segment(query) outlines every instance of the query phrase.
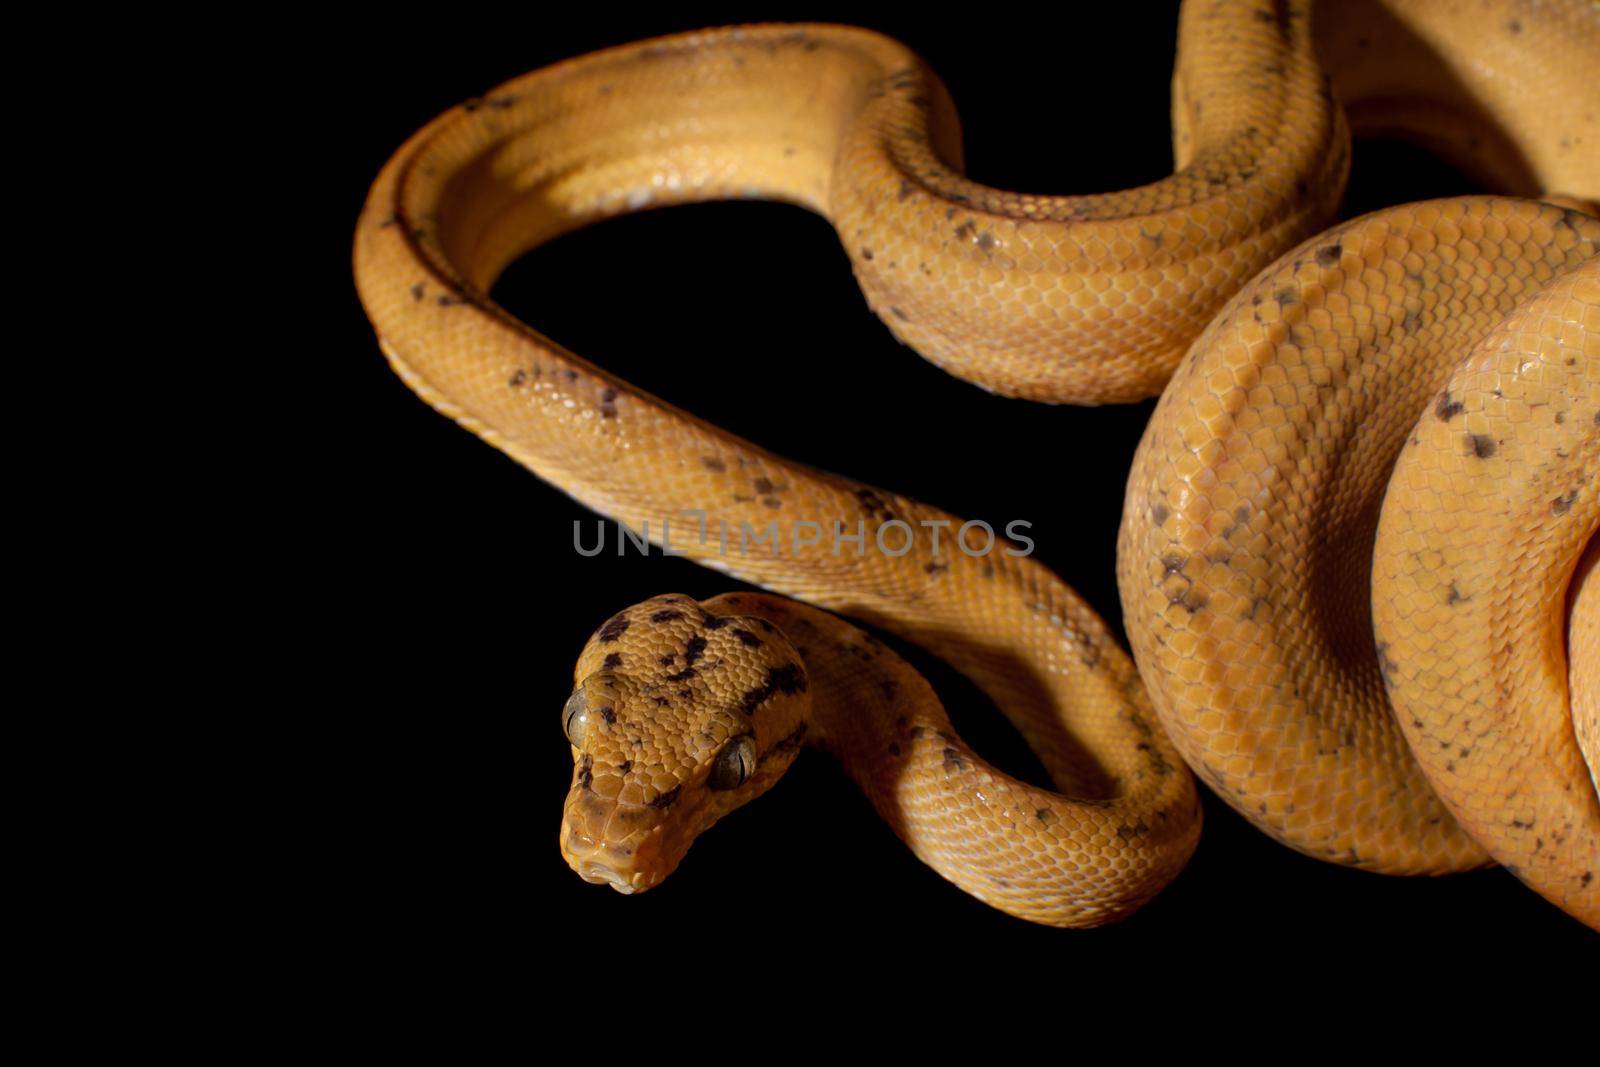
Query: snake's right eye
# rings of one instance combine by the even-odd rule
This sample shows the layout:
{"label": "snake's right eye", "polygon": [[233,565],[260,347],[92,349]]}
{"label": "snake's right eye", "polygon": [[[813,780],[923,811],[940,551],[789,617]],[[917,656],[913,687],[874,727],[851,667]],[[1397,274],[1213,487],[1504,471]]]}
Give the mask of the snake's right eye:
{"label": "snake's right eye", "polygon": [[573,692],[566,703],[563,713],[563,729],[570,743],[575,747],[581,747],[588,723],[587,704],[583,690]]}
{"label": "snake's right eye", "polygon": [[710,789],[722,791],[733,789],[743,784],[755,771],[758,761],[754,739],[749,735],[742,735],[729,742],[718,755],[709,774],[707,783]]}

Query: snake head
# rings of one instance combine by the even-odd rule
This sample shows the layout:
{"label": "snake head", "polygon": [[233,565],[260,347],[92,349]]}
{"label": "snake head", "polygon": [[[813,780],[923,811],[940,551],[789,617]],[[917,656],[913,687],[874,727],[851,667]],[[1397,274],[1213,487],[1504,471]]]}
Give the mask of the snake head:
{"label": "snake head", "polygon": [[801,658],[785,636],[765,618],[719,611],[715,600],[703,605],[683,595],[666,595],[647,600],[612,617],[588,640],[575,669],[576,686],[562,711],[563,727],[572,746],[575,773],[564,807],[560,846],[567,862],[585,880],[631,894],[653,887],[675,869],[696,837],[726,814],[769,789],[794,760],[807,730],[807,680]]}

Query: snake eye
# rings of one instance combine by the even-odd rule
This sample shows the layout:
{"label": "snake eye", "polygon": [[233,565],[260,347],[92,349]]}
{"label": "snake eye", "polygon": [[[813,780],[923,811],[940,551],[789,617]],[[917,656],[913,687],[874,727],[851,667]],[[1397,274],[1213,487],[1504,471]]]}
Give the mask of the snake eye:
{"label": "snake eye", "polygon": [[743,784],[755,770],[757,762],[755,743],[751,735],[745,734],[730,741],[718,754],[710,772],[707,784],[712,790],[730,790]]}
{"label": "snake eye", "polygon": [[581,689],[571,695],[565,705],[563,712],[563,729],[570,743],[575,747],[581,748],[588,724],[587,703],[584,693]]}

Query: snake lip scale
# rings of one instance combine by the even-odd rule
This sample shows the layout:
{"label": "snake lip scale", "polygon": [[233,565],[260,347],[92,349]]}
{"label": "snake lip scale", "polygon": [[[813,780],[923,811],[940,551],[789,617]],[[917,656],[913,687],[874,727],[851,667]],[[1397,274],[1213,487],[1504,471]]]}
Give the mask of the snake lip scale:
{"label": "snake lip scale", "polygon": [[[1324,860],[1389,874],[1441,874],[1498,862],[1578,921],[1600,930],[1600,579],[1594,578],[1600,501],[1600,3],[1521,0],[1191,0],[1181,6],[1173,97],[1174,174],[1140,188],[1085,197],[1011,194],[966,179],[956,107],[935,73],[904,45],[866,29],[809,23],[712,29],[611,48],[521,76],[436,118],[402,145],[378,175],[356,227],[353,275],[384,356],[418,396],[599,514],[658,531],[688,511],[727,528],[962,525],[929,504],[790,461],[661,401],[520,323],[486,296],[503,268],[529,249],[575,228],[646,208],[725,198],[781,199],[821,214],[837,229],[867,303],[897,338],[952,375],[1004,396],[1079,406],[1160,397],[1129,474],[1118,540],[1117,580],[1132,656],[1077,594],[1026,553],[968,554],[915,537],[904,554],[802,550],[728,556],[696,543],[673,549],[765,590],[710,598],[657,596],[612,615],[581,651],[561,720],[574,757],[559,846],[579,877],[632,894],[659,885],[709,826],[772,787],[806,746],[834,755],[890,828],[938,874],[989,905],[1029,921],[1073,928],[1117,921],[1150,900],[1185,866],[1201,835],[1198,780],[1283,845]],[[1409,203],[1336,224],[1356,130],[1411,135],[1504,194]],[[960,738],[926,679],[850,617],[909,641],[952,664],[991,697],[1041,759],[1051,790],[996,770]]]}

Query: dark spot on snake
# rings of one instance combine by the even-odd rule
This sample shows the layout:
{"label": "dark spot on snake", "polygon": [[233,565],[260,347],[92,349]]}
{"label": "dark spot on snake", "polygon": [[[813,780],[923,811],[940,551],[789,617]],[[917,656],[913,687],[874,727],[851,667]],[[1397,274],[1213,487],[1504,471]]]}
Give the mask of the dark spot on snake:
{"label": "dark spot on snake", "polygon": [[1318,249],[1316,253],[1316,260],[1319,265],[1325,267],[1335,266],[1339,262],[1342,252],[1342,245],[1338,242]]}
{"label": "dark spot on snake", "polygon": [[1519,19],[1513,18],[1507,24],[1508,30],[1513,34],[1520,34],[1522,30],[1522,25]]}
{"label": "dark spot on snake", "polygon": [[1560,515],[1567,513],[1576,501],[1580,491],[1575,489],[1551,502],[1551,510],[1553,514]]}
{"label": "dark spot on snake", "polygon": [[1593,872],[1585,872],[1580,879],[1580,884],[1586,887],[1590,884],[1593,879]]}
{"label": "dark spot on snake", "polygon": [[603,663],[603,669],[611,670],[621,666],[623,659],[622,654],[618,652],[614,652],[607,655]]}
{"label": "dark spot on snake", "polygon": [[759,477],[753,483],[753,489],[757,494],[766,495],[774,493],[777,489],[772,482],[766,477]]}
{"label": "dark spot on snake", "polygon": [[607,643],[617,640],[629,627],[632,623],[625,616],[618,615],[605,623],[596,634],[601,642]]}
{"label": "dark spot on snake", "polygon": [[719,458],[712,456],[704,456],[701,460],[703,466],[712,471],[721,473],[726,471],[726,464]]}
{"label": "dark spot on snake", "polygon": [[467,300],[463,297],[452,294],[441,294],[436,299],[436,304],[441,307],[451,307],[466,304]]}
{"label": "dark spot on snake", "polygon": [[703,654],[707,646],[707,639],[700,635],[695,635],[688,640],[684,653],[684,660],[685,666],[692,666]]}
{"label": "dark spot on snake", "polygon": [[1401,323],[1402,330],[1407,333],[1413,332],[1421,322],[1421,315],[1419,311],[1415,310],[1408,310]]}
{"label": "dark spot on snake", "polygon": [[861,254],[864,259],[870,261],[874,258],[874,254],[870,248],[863,247],[861,250]]}
{"label": "dark spot on snake", "polygon": [[425,283],[419,282],[410,287],[410,293],[415,301],[419,301],[423,298],[425,290]]}
{"label": "dark spot on snake", "polygon": [[965,240],[975,232],[975,225],[970,219],[955,229],[954,234],[958,240]]}
{"label": "dark spot on snake", "polygon": [[747,647],[759,647],[763,644],[759,637],[747,630],[743,629],[734,629],[733,634],[741,643]]}
{"label": "dark spot on snake", "polygon": [[614,724],[617,717],[614,708],[610,705],[599,707],[598,712],[604,721],[608,724]]}
{"label": "dark spot on snake", "polygon": [[881,497],[871,489],[865,488],[856,489],[854,494],[862,507],[869,517],[881,516],[886,519],[893,518],[893,513]]}
{"label": "dark spot on snake", "polygon": [[802,669],[796,664],[790,664],[781,667],[769,668],[763,685],[748,691],[743,696],[741,706],[745,712],[753,714],[759,706],[774,695],[780,692],[789,695],[805,691],[806,683]]}
{"label": "dark spot on snake", "polygon": [[1392,676],[1398,666],[1387,654],[1388,644],[1380,641],[1376,646],[1376,652],[1380,670],[1386,682],[1392,684]]}
{"label": "dark spot on snake", "polygon": [[979,248],[987,252],[992,250],[998,243],[991,233],[987,231],[977,237],[976,243]]}
{"label": "dark spot on snake", "polygon": [[890,742],[888,746],[888,750],[892,755],[899,756],[902,752],[900,745],[896,742]]}
{"label": "dark spot on snake", "polygon": [[524,370],[518,369],[511,377],[508,381],[509,386],[515,388],[520,387],[525,384],[527,376]]}
{"label": "dark spot on snake", "polygon": [[615,418],[617,411],[613,403],[617,396],[617,391],[612,388],[606,388],[601,395],[600,411],[603,418]]}
{"label": "dark spot on snake", "polygon": [[683,618],[682,613],[675,609],[664,609],[654,613],[649,617],[649,621],[653,623],[663,623],[677,620]]}
{"label": "dark spot on snake", "polygon": [[[880,688],[886,700],[892,700],[895,696],[897,692],[897,683],[891,679],[885,679],[880,684]],[[904,721],[903,715],[900,721]]]}
{"label": "dark spot on snake", "polygon": [[949,563],[940,563],[936,561],[924,564],[924,568],[925,573],[932,574],[949,571],[950,567]]}
{"label": "dark spot on snake", "polygon": [[617,767],[619,774],[625,775],[631,771],[633,765],[631,760],[624,760]]}
{"label": "dark spot on snake", "polygon": [[898,199],[903,201],[909,198],[912,194],[914,188],[911,182],[906,180],[902,180],[899,188]]}
{"label": "dark spot on snake", "polygon": [[943,750],[943,767],[946,773],[955,773],[966,769],[967,763],[961,753],[952,747],[946,746]]}
{"label": "dark spot on snake", "polygon": [[1162,561],[1166,574],[1173,574],[1180,573],[1187,564],[1187,558],[1175,554],[1164,557]]}
{"label": "dark spot on snake", "polygon": [[667,666],[673,664],[677,658],[676,653],[668,653],[658,657],[658,663],[663,666]]}
{"label": "dark spot on snake", "polygon": [[1484,459],[1492,457],[1497,453],[1498,447],[1494,439],[1487,435],[1469,434],[1467,443],[1469,449],[1477,458]]}
{"label": "dark spot on snake", "polygon": [[1138,750],[1145,753],[1150,760],[1152,772],[1160,776],[1164,776],[1171,773],[1172,769],[1171,765],[1160,751],[1147,741],[1141,741],[1135,746]]}
{"label": "dark spot on snake", "polygon": [[1444,392],[1440,396],[1436,405],[1435,414],[1440,420],[1448,421],[1464,410],[1464,404],[1453,399],[1448,392]]}
{"label": "dark spot on snake", "polygon": [[800,722],[788,735],[776,742],[768,752],[763,754],[760,759],[764,760],[773,755],[785,753],[797,749],[800,745],[809,728],[807,722]]}
{"label": "dark spot on snake", "polygon": [[574,369],[569,368],[561,370],[561,374],[569,381],[576,381],[579,377],[579,372]]}
{"label": "dark spot on snake", "polygon": [[[698,672],[693,666],[686,666],[681,670],[671,675],[667,676],[665,680],[669,682],[680,682],[689,680],[697,676]],[[679,695],[686,698],[692,695],[689,690],[682,690]]]}
{"label": "dark spot on snake", "polygon": [[1275,300],[1281,305],[1287,306],[1296,303],[1298,299],[1296,291],[1291,287],[1285,287],[1278,290],[1274,295]]}
{"label": "dark spot on snake", "polygon": [[728,617],[718,616],[703,612],[701,621],[703,626],[709,630],[716,631],[732,624],[733,620]]}
{"label": "dark spot on snake", "polygon": [[662,809],[669,807],[678,800],[683,786],[679,785],[669,791],[660,794],[648,803],[651,808]]}
{"label": "dark spot on snake", "polygon": [[903,321],[910,321],[908,316],[900,309],[894,306],[890,306],[889,309],[892,314],[897,318]]}
{"label": "dark spot on snake", "polygon": [[1453,606],[1457,603],[1470,600],[1471,597],[1462,593],[1455,582],[1451,582],[1449,587],[1446,601],[1448,605]]}
{"label": "dark spot on snake", "polygon": [[579,785],[587,790],[592,787],[592,757],[585,754],[580,761],[577,779]]}

